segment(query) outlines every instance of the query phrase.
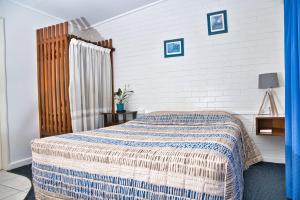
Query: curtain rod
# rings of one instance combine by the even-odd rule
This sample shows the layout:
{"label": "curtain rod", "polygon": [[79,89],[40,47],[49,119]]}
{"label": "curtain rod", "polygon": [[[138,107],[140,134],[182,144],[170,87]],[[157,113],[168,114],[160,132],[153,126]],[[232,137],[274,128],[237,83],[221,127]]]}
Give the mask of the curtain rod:
{"label": "curtain rod", "polygon": [[112,48],[108,47],[104,47],[97,43],[98,42],[93,42],[89,40],[84,39],[75,35],[69,35],[67,36],[70,41],[72,38],[83,41],[89,43],[94,44],[94,45],[109,49],[111,49],[111,51],[115,51],[115,48],[111,47]]}

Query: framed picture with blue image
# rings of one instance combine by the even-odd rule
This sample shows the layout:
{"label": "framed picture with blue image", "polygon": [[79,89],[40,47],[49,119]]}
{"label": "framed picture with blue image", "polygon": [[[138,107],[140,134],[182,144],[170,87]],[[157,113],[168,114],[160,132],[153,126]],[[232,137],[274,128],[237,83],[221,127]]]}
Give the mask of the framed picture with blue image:
{"label": "framed picture with blue image", "polygon": [[164,43],[164,56],[165,58],[172,57],[180,56],[184,56],[184,39],[182,38],[178,38],[180,39],[165,40]]}
{"label": "framed picture with blue image", "polygon": [[213,35],[217,34],[226,33],[228,32],[227,17],[227,11],[225,10],[223,10],[221,11],[209,13],[207,15],[208,31],[208,35]]}

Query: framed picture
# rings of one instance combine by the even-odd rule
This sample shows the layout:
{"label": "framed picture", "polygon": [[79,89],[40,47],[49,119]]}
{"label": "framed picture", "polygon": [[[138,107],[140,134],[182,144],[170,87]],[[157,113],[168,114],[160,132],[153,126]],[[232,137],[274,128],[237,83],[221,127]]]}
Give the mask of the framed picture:
{"label": "framed picture", "polygon": [[164,41],[164,56],[165,58],[169,57],[184,56],[184,40],[183,38],[179,38],[179,39],[168,40]]}
{"label": "framed picture", "polygon": [[223,33],[227,33],[228,32],[227,19],[227,12],[228,11],[224,10],[222,11],[221,11],[210,13],[207,14],[208,30],[208,34],[211,35]]}

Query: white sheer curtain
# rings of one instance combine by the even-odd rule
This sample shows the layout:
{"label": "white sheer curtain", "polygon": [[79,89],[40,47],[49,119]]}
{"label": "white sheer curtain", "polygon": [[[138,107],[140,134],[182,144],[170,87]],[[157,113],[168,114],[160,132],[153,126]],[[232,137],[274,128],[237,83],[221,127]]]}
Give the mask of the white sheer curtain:
{"label": "white sheer curtain", "polygon": [[102,127],[103,123],[101,115],[101,112],[111,112],[112,102],[111,103],[112,96],[111,73],[110,49],[108,49],[78,40],[72,39],[70,42],[69,50],[70,80],[69,90],[72,125],[73,132],[90,130]]}

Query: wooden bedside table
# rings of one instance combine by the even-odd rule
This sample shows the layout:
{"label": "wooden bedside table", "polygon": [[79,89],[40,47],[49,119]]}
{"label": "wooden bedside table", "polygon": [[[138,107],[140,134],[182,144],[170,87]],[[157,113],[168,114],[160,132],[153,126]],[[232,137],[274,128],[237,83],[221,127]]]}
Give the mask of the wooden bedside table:
{"label": "wooden bedside table", "polygon": [[[120,113],[102,113],[102,114],[104,117],[104,127],[106,127],[121,124],[134,119],[136,119],[137,115],[137,111],[126,111],[128,112]],[[128,120],[127,116],[129,115],[130,116],[131,114],[130,120]],[[122,118],[120,121],[120,116],[122,116]]]}
{"label": "wooden bedside table", "polygon": [[256,135],[260,135],[277,136],[284,136],[285,134],[285,118],[283,117],[277,116],[279,117],[267,116],[257,116],[256,119]]}

